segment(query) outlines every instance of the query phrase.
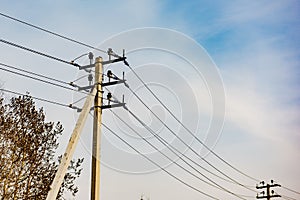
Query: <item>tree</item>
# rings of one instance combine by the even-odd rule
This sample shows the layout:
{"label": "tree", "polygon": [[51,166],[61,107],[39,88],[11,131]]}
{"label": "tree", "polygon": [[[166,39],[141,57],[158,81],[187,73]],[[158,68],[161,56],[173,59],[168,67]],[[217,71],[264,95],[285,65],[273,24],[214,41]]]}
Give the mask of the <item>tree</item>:
{"label": "tree", "polygon": [[[58,137],[62,134],[63,130],[61,123],[45,122],[45,115],[43,109],[37,109],[31,96],[25,95],[26,96],[13,97],[8,104],[5,104],[3,98],[0,97],[0,199],[45,199],[50,188],[50,186],[57,170],[61,157],[55,158],[55,152],[58,146]],[[60,189],[57,199],[63,199],[63,194],[65,190],[70,191],[74,197],[78,190],[74,183],[75,179],[80,175],[82,169],[80,167],[84,159],[79,159],[76,161],[73,159],[64,178],[64,181]]]}

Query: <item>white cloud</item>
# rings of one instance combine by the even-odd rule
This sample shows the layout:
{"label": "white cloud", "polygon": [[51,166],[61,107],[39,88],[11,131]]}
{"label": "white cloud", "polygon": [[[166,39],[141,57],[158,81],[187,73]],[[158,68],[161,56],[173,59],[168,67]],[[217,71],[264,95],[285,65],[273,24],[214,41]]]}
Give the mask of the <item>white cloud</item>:
{"label": "white cloud", "polygon": [[297,7],[298,1],[292,0],[280,1],[282,0],[276,0],[271,2],[266,0],[260,1],[232,1],[224,5],[223,4],[222,15],[220,19],[219,18],[220,23],[226,26],[230,26],[235,28],[240,27],[247,28],[245,27],[250,27],[256,30],[260,28],[264,28],[267,30],[275,26],[286,23],[290,24],[297,21],[298,11]]}
{"label": "white cloud", "polygon": [[227,37],[226,40],[218,40],[219,46],[223,46],[222,51],[216,53],[217,61],[224,79],[227,97],[226,101],[227,107],[227,119],[247,132],[266,139],[276,139],[280,141],[284,140],[287,145],[294,143],[293,137],[297,137],[300,127],[298,126],[300,118],[298,113],[299,107],[298,103],[291,104],[299,99],[298,76],[299,74],[297,53],[291,43],[289,36],[298,27],[290,26],[297,20],[297,14],[295,6],[296,1],[232,1],[226,4],[221,4],[215,19],[209,19],[216,23],[210,24],[206,24],[205,28],[200,27],[196,30],[206,32],[209,37],[213,37],[219,33],[230,31],[231,36]]}
{"label": "white cloud", "polygon": [[228,54],[228,59],[222,66],[222,72],[225,83],[227,98],[227,119],[241,127],[246,131],[259,137],[265,137],[271,139],[276,139],[279,141],[293,142],[291,137],[286,136],[292,136],[298,133],[300,129],[299,124],[300,119],[298,114],[299,106],[290,103],[300,97],[297,91],[297,86],[292,83],[297,80],[297,76],[293,72],[297,71],[293,54],[293,52],[287,49],[278,49],[277,44],[278,40],[260,41],[257,37],[255,42],[246,48],[238,53]]}

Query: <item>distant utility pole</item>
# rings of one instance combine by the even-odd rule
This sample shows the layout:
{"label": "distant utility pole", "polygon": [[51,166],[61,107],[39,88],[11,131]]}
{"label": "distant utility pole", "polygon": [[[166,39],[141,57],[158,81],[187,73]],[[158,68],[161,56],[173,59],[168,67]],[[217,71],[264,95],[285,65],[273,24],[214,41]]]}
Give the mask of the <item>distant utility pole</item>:
{"label": "distant utility pole", "polygon": [[[141,196],[141,199],[139,200],[145,200],[144,195],[143,193]],[[148,200],[150,200],[149,196],[147,199]]]}
{"label": "distant utility pole", "polygon": [[256,188],[259,189],[265,189],[266,187],[266,194],[265,196],[265,191],[263,191],[261,192],[262,196],[260,196],[257,194],[256,198],[259,199],[264,199],[271,200],[271,198],[277,197],[281,197],[281,195],[275,194],[274,190],[269,191],[271,187],[281,187],[281,185],[279,184],[274,184],[274,182],[275,181],[271,180],[271,184],[266,184],[266,186],[264,181],[260,182],[260,186],[257,185]]}

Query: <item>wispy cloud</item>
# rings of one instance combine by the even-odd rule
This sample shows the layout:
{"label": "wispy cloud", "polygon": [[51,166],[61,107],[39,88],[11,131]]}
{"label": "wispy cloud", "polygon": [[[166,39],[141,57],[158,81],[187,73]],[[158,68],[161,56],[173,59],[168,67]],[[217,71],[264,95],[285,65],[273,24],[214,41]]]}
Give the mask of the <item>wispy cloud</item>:
{"label": "wispy cloud", "polygon": [[[300,117],[298,113],[300,96],[299,92],[299,56],[300,58],[299,43],[295,35],[299,27],[299,2],[291,0],[289,1],[232,1],[215,5],[208,5],[204,8],[201,3],[185,3],[180,12],[178,11],[183,18],[189,16],[186,24],[190,23],[191,30],[190,33],[196,37],[200,43],[203,42],[209,53],[213,51],[213,58],[221,69],[226,89],[227,121],[241,127],[244,131],[257,137],[262,137],[266,139],[276,139],[279,141],[286,141],[287,145],[294,143],[294,138],[299,136],[300,129],[299,125]],[[206,19],[209,14],[209,24]],[[189,13],[189,10],[198,11]]]}
{"label": "wispy cloud", "polygon": [[[281,29],[286,27],[286,23],[294,23],[295,12],[286,12],[295,2],[290,1],[288,2],[277,1],[273,3],[262,1],[258,2],[249,2],[245,4],[240,4],[237,2],[227,6],[224,11],[224,17],[221,22],[231,27],[234,37],[227,41],[237,45],[229,51],[223,53],[219,63],[225,82],[227,98],[227,120],[241,127],[247,132],[256,136],[271,139],[275,139],[279,142],[285,141],[287,145],[293,144],[295,137],[299,137],[300,128],[299,124],[300,118],[298,111],[300,107],[299,102],[299,59],[299,52],[295,51],[294,44],[291,43],[289,36],[296,27],[290,27],[283,31]],[[235,38],[239,43],[235,42]]]}

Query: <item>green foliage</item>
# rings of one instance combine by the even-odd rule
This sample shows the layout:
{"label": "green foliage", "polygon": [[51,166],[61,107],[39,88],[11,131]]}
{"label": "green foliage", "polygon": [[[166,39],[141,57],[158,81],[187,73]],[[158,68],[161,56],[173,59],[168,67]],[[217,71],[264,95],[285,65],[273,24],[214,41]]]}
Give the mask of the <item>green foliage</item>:
{"label": "green foliage", "polygon": [[[4,104],[2,97],[0,100],[0,199],[45,199],[48,193],[51,184],[57,170],[60,158],[55,159],[55,152],[58,146],[58,139],[63,131],[63,126],[59,123],[45,122],[45,115],[42,109],[37,109],[32,98],[31,96],[12,97],[9,104]],[[76,161],[72,161],[64,178],[64,181],[60,189],[57,199],[63,199],[62,195],[66,190],[70,192],[74,195],[78,192],[78,188],[74,184],[75,179],[80,175],[82,169],[80,167],[84,159],[79,159]]]}

